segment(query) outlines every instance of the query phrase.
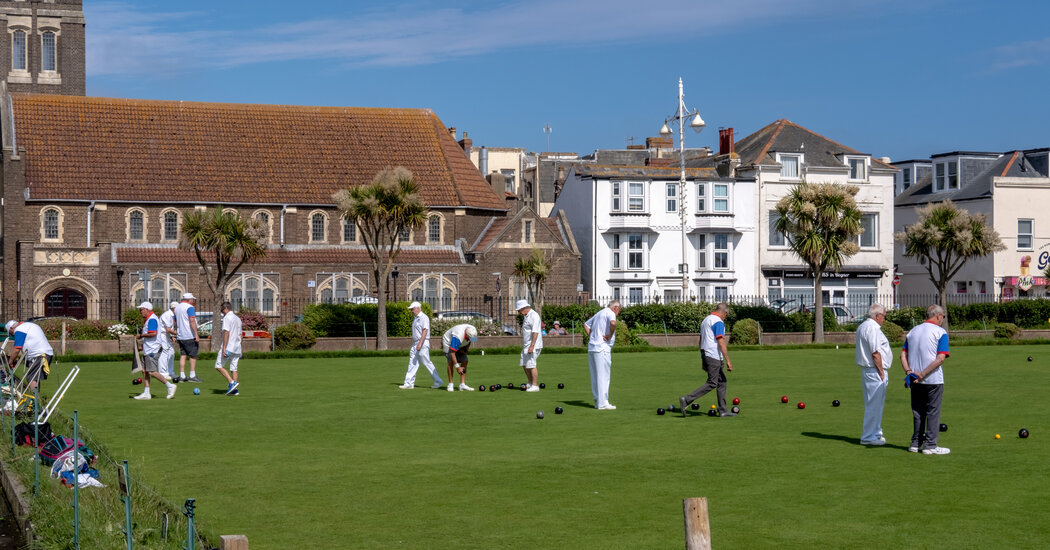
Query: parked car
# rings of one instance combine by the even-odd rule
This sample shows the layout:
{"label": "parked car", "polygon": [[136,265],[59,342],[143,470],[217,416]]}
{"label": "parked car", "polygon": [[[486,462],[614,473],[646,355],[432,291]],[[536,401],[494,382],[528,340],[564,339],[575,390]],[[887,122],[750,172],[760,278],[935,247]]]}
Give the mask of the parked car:
{"label": "parked car", "polygon": [[[447,311],[443,312],[437,312],[433,314],[435,319],[462,321],[479,321],[483,323],[490,323],[494,324],[497,321],[492,317],[483,313],[468,311]],[[504,323],[502,325],[503,334],[514,335],[518,333],[516,328],[512,325]]]}

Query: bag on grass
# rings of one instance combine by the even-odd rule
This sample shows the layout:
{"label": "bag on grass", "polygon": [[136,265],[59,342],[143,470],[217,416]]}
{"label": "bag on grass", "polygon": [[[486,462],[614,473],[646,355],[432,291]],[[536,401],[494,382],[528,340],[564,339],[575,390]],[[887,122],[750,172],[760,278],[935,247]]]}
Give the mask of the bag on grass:
{"label": "bag on grass", "polygon": [[[34,446],[34,426],[32,423],[22,422],[15,426],[15,440],[18,445],[23,446]],[[51,440],[54,435],[48,422],[44,422],[36,426],[37,435],[36,440],[42,445]]]}
{"label": "bag on grass", "polygon": [[[49,466],[73,448],[73,439],[62,435],[57,435],[39,448],[39,455],[42,463]],[[76,446],[82,454],[90,458],[94,454],[86,446],[82,440],[78,440]]]}

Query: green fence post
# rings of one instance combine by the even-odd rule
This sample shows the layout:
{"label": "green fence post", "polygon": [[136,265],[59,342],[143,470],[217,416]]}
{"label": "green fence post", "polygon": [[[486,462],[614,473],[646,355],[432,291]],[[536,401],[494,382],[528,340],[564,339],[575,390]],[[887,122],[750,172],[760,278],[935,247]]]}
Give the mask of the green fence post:
{"label": "green fence post", "polygon": [[133,550],[133,533],[131,514],[131,500],[129,490],[128,460],[123,460],[122,465],[118,465],[118,479],[121,495],[121,499],[124,503],[125,519],[125,525],[121,530],[125,534],[127,550]]}
{"label": "green fence post", "polygon": [[195,537],[194,520],[195,499],[191,498],[186,500],[183,513],[187,517],[188,525],[188,531],[187,538],[182,547],[185,550],[194,550]]}

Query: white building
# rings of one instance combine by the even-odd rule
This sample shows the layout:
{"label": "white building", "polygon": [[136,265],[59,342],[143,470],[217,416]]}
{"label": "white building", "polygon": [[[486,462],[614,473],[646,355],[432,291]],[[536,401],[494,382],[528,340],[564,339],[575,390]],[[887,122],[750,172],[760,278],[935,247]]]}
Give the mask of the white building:
{"label": "white building", "polygon": [[[1026,297],[1045,297],[1050,280],[1044,274],[1050,266],[1050,197],[1050,148],[1002,153],[956,152],[933,155],[930,161],[935,170],[899,195],[896,200],[895,230],[900,231],[917,221],[916,207],[949,200],[971,213],[986,213],[992,226],[999,234],[1007,249],[987,257],[968,261],[950,281],[947,291],[950,303],[960,303],[1001,299],[1005,301]],[[904,297],[913,296],[934,300],[937,290],[929,278],[926,266],[912,258],[904,257],[901,245],[897,245],[896,261],[902,276],[898,293]]]}
{"label": "white building", "polygon": [[[781,119],[744,138],[727,150],[724,142],[717,156],[689,164],[701,166],[728,166],[731,175],[756,181],[755,196],[743,204],[753,205],[754,211],[746,215],[756,221],[757,260],[761,273],[756,275],[755,292],[771,301],[779,298],[792,299],[806,306],[814,304],[814,276],[789,247],[784,235],[771,230],[776,218],[776,203],[801,182],[848,184],[860,187],[856,199],[862,212],[863,234],[857,238],[862,250],[847,261],[840,271],[823,274],[822,288],[825,305],[844,305],[855,315],[863,314],[870,303],[892,294],[894,175],[897,169],[888,163],[888,159],[877,159],[831,140],[785,119]],[[732,129],[728,129],[728,144],[732,144]]]}
{"label": "white building", "polygon": [[715,301],[756,294],[756,196],[753,179],[720,177],[713,168],[690,168],[686,170],[684,240],[683,247],[683,225],[679,210],[682,198],[679,167],[629,166],[579,163],[572,167],[553,208],[565,212],[582,256],[582,280],[585,290],[598,300],[617,299],[627,304],[689,300]]}

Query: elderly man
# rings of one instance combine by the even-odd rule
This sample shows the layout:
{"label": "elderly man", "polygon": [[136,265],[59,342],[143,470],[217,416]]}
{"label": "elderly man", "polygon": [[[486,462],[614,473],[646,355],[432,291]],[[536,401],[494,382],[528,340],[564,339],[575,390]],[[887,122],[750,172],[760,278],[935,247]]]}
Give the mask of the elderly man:
{"label": "elderly man", "polygon": [[169,309],[160,315],[159,320],[160,329],[162,337],[161,342],[162,348],[159,363],[162,374],[168,379],[173,381],[174,371],[174,338],[176,334],[174,311],[179,303],[172,301],[169,305]]}
{"label": "elderly man", "polygon": [[715,309],[705,318],[701,325],[701,337],[699,345],[701,354],[703,368],[707,375],[707,382],[689,394],[679,398],[680,412],[683,417],[687,416],[687,411],[689,404],[705,395],[712,390],[716,390],[717,404],[717,410],[720,417],[732,417],[738,414],[727,409],[725,400],[727,385],[727,380],[723,366],[724,361],[726,370],[732,371],[732,364],[729,357],[725,335],[725,328],[724,321],[728,314],[728,305],[723,302],[716,305]]}
{"label": "elderly man", "polygon": [[944,380],[942,366],[949,354],[949,343],[947,331],[941,326],[946,316],[943,308],[938,305],[931,305],[926,310],[926,321],[912,328],[907,335],[901,354],[901,362],[903,369],[907,372],[911,390],[911,405],[913,416],[913,434],[908,452],[919,452],[920,447],[924,455],[942,455],[950,453],[950,449],[938,446],[939,423]]}
{"label": "elderly man", "polygon": [[161,352],[161,340],[167,336],[161,333],[159,320],[153,311],[152,302],[144,301],[137,307],[145,320],[142,331],[136,335],[136,339],[142,340],[143,366],[144,375],[143,380],[144,388],[143,393],[133,398],[137,400],[151,400],[150,385],[150,376],[165,384],[167,391],[167,399],[173,399],[177,386],[167,379],[160,371],[159,360]]}
{"label": "elderly man", "polygon": [[460,377],[459,391],[475,391],[465,383],[465,378],[468,362],[467,354],[472,344],[476,343],[478,334],[475,326],[468,324],[460,324],[449,329],[443,334],[442,343],[444,353],[446,357],[449,382],[447,388],[449,392],[454,391],[453,372],[458,372]]}
{"label": "elderly man", "polygon": [[589,367],[592,390],[595,406],[598,410],[614,410],[617,408],[609,402],[609,389],[611,381],[611,349],[615,341],[616,317],[622,308],[617,300],[611,300],[608,305],[585,322],[584,329],[588,336],[588,349]]}
{"label": "elderly man", "polygon": [[540,316],[530,305],[526,300],[517,300],[516,309],[523,317],[522,331],[523,339],[523,348],[521,353],[520,364],[527,378],[526,392],[539,392],[537,361],[543,346],[542,325]]}
{"label": "elderly man", "polygon": [[[196,375],[195,370],[199,349],[199,336],[196,318],[195,306],[196,300],[192,293],[187,292],[182,295],[182,300],[175,309],[175,314],[177,333],[176,337],[180,348],[180,375],[177,381],[199,383],[200,379]],[[185,367],[187,355],[190,359],[190,377],[186,378]]]}
{"label": "elderly man", "polygon": [[407,307],[414,315],[412,327],[413,344],[410,349],[409,363],[403,384],[398,388],[403,389],[410,389],[414,388],[416,373],[421,363],[431,376],[434,382],[432,389],[441,388],[444,384],[430,358],[430,318],[423,312],[420,302],[413,302]]}
{"label": "elderly man", "polygon": [[215,368],[227,381],[228,386],[224,395],[239,395],[238,365],[242,354],[242,321],[232,310],[232,302],[226,301],[221,304],[220,309],[222,316],[222,345],[216,357]]}
{"label": "elderly man", "polygon": [[50,370],[50,365],[53,359],[54,352],[40,326],[28,321],[19,323],[11,319],[6,325],[6,330],[14,341],[14,345],[9,355],[9,364],[13,370],[19,354],[25,355],[26,361],[24,378],[29,380],[28,389],[33,390],[38,386],[40,381],[46,380]]}
{"label": "elderly man", "polygon": [[855,355],[856,364],[861,367],[862,388],[865,411],[860,440],[861,445],[877,446],[886,444],[881,425],[888,384],[888,371],[892,364],[892,353],[889,342],[881,328],[886,316],[885,306],[876,303],[869,307],[866,320],[856,330]]}

